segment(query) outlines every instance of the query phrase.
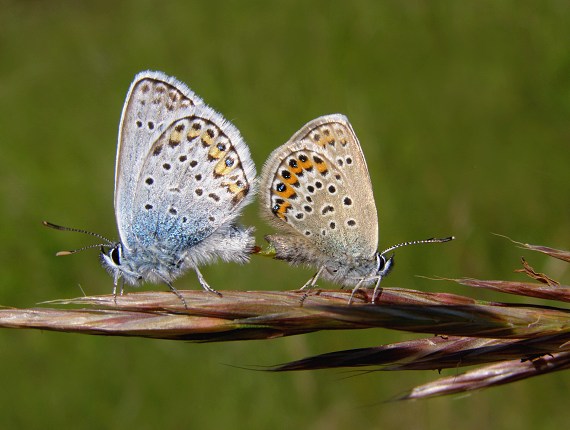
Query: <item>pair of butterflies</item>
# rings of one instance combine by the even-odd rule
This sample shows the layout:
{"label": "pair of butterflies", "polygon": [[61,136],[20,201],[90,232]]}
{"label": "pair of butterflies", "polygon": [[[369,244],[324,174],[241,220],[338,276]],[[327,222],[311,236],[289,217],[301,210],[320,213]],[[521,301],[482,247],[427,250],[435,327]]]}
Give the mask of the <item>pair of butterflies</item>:
{"label": "pair of butterflies", "polygon": [[[245,263],[256,246],[252,229],[236,225],[236,218],[253,197],[256,189],[255,168],[248,148],[236,127],[207,105],[183,83],[160,72],[145,71],[136,75],[127,95],[120,122],[115,177],[115,212],[120,241],[115,243],[97,234],[44,222],[49,227],[92,234],[105,242],[83,248],[101,247],[100,262],[114,279],[114,295],[121,280],[121,295],[124,283],[136,285],[142,282],[166,283],[185,305],[185,299],[172,285],[173,280],[193,268],[203,289],[219,294],[206,283],[198,267],[217,259]],[[265,237],[275,250],[275,258],[317,268],[317,273],[303,286],[311,288],[320,277],[358,290],[375,284],[374,299],[381,280],[393,266],[393,256],[386,258],[385,254],[398,247],[413,243],[440,242],[451,239],[431,239],[400,244],[381,252],[377,252],[378,232],[377,214],[368,169],[358,140],[346,116],[335,114],[320,117],[308,123],[285,144],[274,151],[264,166],[259,185],[262,214],[282,233]],[[59,252],[63,256],[80,250]]]}

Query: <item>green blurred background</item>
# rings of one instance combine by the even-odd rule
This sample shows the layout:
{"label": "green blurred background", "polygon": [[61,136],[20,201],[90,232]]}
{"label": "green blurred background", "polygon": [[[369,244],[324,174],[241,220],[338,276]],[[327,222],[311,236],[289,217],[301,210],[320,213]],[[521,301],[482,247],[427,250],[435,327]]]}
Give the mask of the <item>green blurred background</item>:
{"label": "green blurred background", "polygon": [[[113,209],[113,177],[118,122],[127,87],[138,70],[156,69],[179,78],[238,127],[248,143],[259,171],[267,155],[309,120],[336,111],[348,115],[360,139],[370,168],[380,219],[380,248],[406,240],[453,234],[459,238],[452,244],[414,247],[398,250],[397,267],[385,285],[454,292],[509,302],[513,298],[422,279],[413,275],[521,279],[513,271],[523,253],[534,267],[568,283],[568,268],[559,262],[521,251],[492,231],[526,242],[568,249],[570,234],[570,3],[556,1],[398,2],[233,1],[122,1],[76,2],[0,1],[0,182],[1,192],[0,305],[30,307],[42,301],[82,295],[111,293],[112,281],[98,264],[96,251],[55,259],[54,252],[91,243],[89,238],[47,230],[39,224],[43,219],[116,237]],[[436,372],[354,374],[340,371],[270,375],[227,366],[270,365],[318,353],[409,339],[414,335],[377,330],[325,333],[268,341],[205,344],[84,336],[32,331],[0,331],[0,428],[270,428],[342,429],[351,428],[478,429],[482,428],[557,429],[567,426],[570,418],[567,402],[570,374],[560,373],[463,397],[397,404],[382,402],[410,387],[438,377]],[[207,279],[215,288],[284,290],[299,287],[313,272],[257,257],[247,266],[220,264],[203,269]],[[256,203],[247,208],[243,222],[257,225],[258,241],[271,230],[258,220]],[[193,273],[176,282],[178,289],[199,288]]]}

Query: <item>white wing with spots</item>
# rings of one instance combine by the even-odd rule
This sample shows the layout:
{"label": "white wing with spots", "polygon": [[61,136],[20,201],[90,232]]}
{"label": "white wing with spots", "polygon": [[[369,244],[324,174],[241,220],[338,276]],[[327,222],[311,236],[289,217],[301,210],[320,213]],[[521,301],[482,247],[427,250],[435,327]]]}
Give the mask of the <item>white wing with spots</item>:
{"label": "white wing with spots", "polygon": [[234,220],[251,196],[255,169],[248,149],[236,128],[208,106],[203,105],[195,108],[190,115],[181,118],[171,124],[154,143],[145,158],[136,180],[136,188],[129,205],[133,212],[132,237],[139,245],[171,249],[175,253],[198,244],[223,225]]}

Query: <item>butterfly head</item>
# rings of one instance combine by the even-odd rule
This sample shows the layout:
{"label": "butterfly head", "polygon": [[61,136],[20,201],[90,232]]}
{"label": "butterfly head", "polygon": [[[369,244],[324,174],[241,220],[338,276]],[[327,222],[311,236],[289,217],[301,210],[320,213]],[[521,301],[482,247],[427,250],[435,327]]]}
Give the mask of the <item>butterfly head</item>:
{"label": "butterfly head", "polygon": [[103,241],[103,243],[88,245],[84,247],[67,251],[60,251],[55,255],[62,256],[74,254],[78,252],[93,248],[100,248],[100,260],[102,265],[111,275],[117,284],[118,279],[122,277],[128,282],[135,283],[140,279],[140,276],[127,268],[124,264],[125,262],[123,246],[120,242],[114,242],[98,234],[84,230],[61,226],[44,221],[44,226],[62,231],[68,231],[81,233],[96,237]]}
{"label": "butterfly head", "polygon": [[394,264],[394,253],[387,258],[386,259],[385,252],[376,252],[376,264],[377,262],[376,271],[376,276],[383,277],[387,276],[393,268]]}
{"label": "butterfly head", "polygon": [[124,246],[120,241],[109,246],[101,246],[100,257],[101,264],[109,274],[113,277],[116,286],[121,277],[125,283],[132,285],[136,285],[140,283],[143,278],[142,274],[140,272],[141,266],[137,265],[130,254],[125,255]]}
{"label": "butterfly head", "polygon": [[111,247],[107,248],[105,246],[101,246],[100,259],[102,264],[104,268],[111,272],[113,272],[120,269],[121,264],[123,256],[122,244],[120,242],[115,244]]}
{"label": "butterfly head", "polygon": [[429,243],[441,243],[450,241],[456,238],[452,236],[445,238],[431,238],[423,240],[410,241],[394,245],[386,249],[381,252],[376,252],[377,270],[376,275],[380,277],[384,277],[389,274],[392,269],[394,265],[394,253],[388,257],[385,255],[398,248],[410,245]]}
{"label": "butterfly head", "polygon": [[123,265],[123,245],[119,242],[108,247],[104,246],[101,246],[100,251],[100,262],[104,269],[113,277],[115,286],[119,280],[122,276],[127,282],[129,281],[126,268]]}

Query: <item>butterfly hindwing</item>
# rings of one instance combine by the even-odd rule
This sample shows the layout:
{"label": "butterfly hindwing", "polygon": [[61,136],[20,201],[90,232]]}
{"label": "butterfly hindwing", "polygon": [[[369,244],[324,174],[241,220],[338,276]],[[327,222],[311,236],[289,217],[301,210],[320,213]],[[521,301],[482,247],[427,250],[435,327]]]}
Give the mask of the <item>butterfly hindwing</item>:
{"label": "butterfly hindwing", "polygon": [[346,117],[338,114],[320,117],[308,123],[285,144],[272,153],[264,168],[261,181],[261,189],[263,212],[278,229],[296,234],[301,234],[325,254],[334,257],[345,255],[356,257],[370,257],[376,252],[378,237],[377,214],[369,174],[359,142]]}
{"label": "butterfly hindwing", "polygon": [[136,242],[146,246],[154,244],[172,249],[182,250],[201,242],[222,225],[236,217],[250,194],[255,171],[249,152],[238,131],[228,121],[219,121],[220,115],[206,106],[199,106],[189,115],[172,123],[153,144],[142,165],[132,203],[134,210],[133,234]]}

